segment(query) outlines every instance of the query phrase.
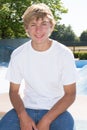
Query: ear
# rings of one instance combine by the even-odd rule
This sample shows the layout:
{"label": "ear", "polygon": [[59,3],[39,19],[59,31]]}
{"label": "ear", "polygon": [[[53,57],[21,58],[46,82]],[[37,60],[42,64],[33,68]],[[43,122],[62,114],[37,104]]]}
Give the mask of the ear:
{"label": "ear", "polygon": [[24,26],[25,31],[27,36],[30,37],[29,32],[28,26]]}
{"label": "ear", "polygon": [[51,31],[52,32],[54,28],[52,23],[50,23],[50,27]]}
{"label": "ear", "polygon": [[24,25],[24,28],[27,33],[28,30],[28,26],[26,25]]}

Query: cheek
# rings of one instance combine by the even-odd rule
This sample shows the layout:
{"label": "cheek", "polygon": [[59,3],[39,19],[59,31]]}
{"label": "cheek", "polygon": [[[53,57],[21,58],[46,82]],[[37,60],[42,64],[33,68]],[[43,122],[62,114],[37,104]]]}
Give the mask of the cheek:
{"label": "cheek", "polygon": [[33,33],[33,31],[28,27],[26,30],[27,33],[31,36]]}
{"label": "cheek", "polygon": [[47,33],[49,37],[51,33],[51,28],[46,29],[48,30]]}

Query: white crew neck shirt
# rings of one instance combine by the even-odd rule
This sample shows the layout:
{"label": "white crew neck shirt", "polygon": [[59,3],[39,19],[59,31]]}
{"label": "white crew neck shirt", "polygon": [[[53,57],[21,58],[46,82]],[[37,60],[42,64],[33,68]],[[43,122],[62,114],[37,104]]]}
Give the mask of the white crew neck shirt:
{"label": "white crew neck shirt", "polygon": [[71,51],[68,48],[54,40],[53,41],[51,46],[48,50],[44,51],[37,51],[32,48],[31,44],[31,40],[16,49],[12,54],[10,62],[8,69],[7,76],[6,76],[9,81],[17,84],[21,84],[22,79],[24,79],[25,83],[24,96],[23,100],[25,107],[33,109],[51,109],[56,102],[64,95],[64,85],[72,84],[72,83],[76,82],[76,69],[73,55]]}

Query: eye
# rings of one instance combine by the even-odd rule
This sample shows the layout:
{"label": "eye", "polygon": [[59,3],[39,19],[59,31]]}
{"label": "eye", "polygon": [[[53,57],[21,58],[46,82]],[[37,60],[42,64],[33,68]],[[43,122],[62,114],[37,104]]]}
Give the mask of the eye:
{"label": "eye", "polygon": [[42,23],[42,25],[47,25],[47,23]]}
{"label": "eye", "polygon": [[37,25],[34,23],[30,23],[30,27],[35,27]]}
{"label": "eye", "polygon": [[43,22],[42,25],[46,26],[47,24],[47,22]]}
{"label": "eye", "polygon": [[31,24],[31,27],[35,26],[35,24]]}

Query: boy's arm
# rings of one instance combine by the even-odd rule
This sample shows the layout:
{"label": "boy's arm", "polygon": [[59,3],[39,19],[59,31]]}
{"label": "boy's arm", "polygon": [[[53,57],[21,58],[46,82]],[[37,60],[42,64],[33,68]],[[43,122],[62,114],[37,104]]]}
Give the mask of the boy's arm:
{"label": "boy's arm", "polygon": [[19,94],[19,92],[20,84],[16,84],[11,82],[10,85],[10,89],[9,94],[11,102],[13,106],[17,113],[18,117],[20,121],[20,126],[22,130],[32,130],[32,128],[35,130],[37,129],[35,124],[33,120],[31,118],[27,113],[24,106],[23,102]]}
{"label": "boy's arm", "polygon": [[[59,115],[65,111],[66,111],[67,108],[74,102],[76,95],[76,84],[74,83],[69,85],[64,86],[64,89],[65,93],[63,97],[53,106],[51,110],[48,111],[48,112],[41,120],[38,124],[37,127],[41,130],[45,130],[43,129],[48,130],[49,130],[49,127],[53,120],[55,120]],[[46,129],[45,127],[46,125]]]}

